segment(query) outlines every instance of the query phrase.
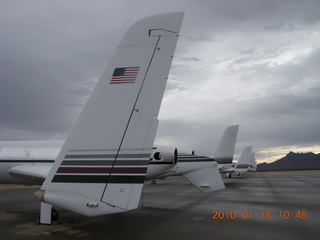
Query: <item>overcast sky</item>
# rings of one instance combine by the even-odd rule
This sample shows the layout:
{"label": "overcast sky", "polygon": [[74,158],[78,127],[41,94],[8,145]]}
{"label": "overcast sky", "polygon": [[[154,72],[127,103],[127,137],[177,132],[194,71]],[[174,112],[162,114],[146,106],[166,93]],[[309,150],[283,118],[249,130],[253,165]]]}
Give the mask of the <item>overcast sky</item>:
{"label": "overcast sky", "polygon": [[126,30],[136,21],[148,15],[167,12],[185,11],[185,16],[159,117],[160,122],[155,143],[195,149],[196,153],[212,155],[225,128],[236,123],[240,125],[236,150],[238,156],[245,146],[253,145],[258,162],[273,160],[283,156],[290,151],[320,151],[320,0],[314,0],[139,0],[110,0],[106,1],[90,0],[0,0],[0,140],[65,139]]}

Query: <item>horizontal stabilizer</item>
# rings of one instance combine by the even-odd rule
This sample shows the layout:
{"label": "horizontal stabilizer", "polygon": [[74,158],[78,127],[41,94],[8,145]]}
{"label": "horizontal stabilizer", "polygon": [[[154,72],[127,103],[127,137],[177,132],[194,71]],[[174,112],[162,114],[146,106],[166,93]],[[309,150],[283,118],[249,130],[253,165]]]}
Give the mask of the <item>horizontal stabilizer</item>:
{"label": "horizontal stabilizer", "polygon": [[38,184],[43,182],[47,176],[52,166],[51,164],[43,165],[39,164],[37,165],[33,164],[30,164],[26,165],[20,165],[9,168],[7,171],[10,175],[24,179],[28,180],[35,181],[34,184]]}
{"label": "horizontal stabilizer", "polygon": [[186,179],[201,191],[205,193],[220,190],[225,188],[224,184],[219,171],[217,167],[213,166],[214,167],[205,168],[187,173],[182,176]]}

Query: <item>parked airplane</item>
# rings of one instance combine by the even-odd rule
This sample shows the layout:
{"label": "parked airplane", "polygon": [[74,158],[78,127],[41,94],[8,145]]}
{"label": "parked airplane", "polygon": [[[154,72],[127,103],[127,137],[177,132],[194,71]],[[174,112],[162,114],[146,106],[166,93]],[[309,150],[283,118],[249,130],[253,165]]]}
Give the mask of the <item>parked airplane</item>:
{"label": "parked airplane", "polygon": [[237,163],[233,163],[231,167],[225,171],[227,179],[228,178],[230,178],[233,172],[236,172],[237,177],[238,176],[246,174],[246,172],[251,171],[256,171],[256,165],[257,167],[256,160],[254,157],[255,155],[254,151],[253,153],[251,152],[252,148],[252,146],[247,146],[249,147],[244,148]]}
{"label": "parked airplane", "polygon": [[[190,170],[186,169],[186,165],[192,165],[189,163],[193,162],[194,170],[198,168],[199,164],[204,167],[209,164],[209,166],[214,159],[218,164],[218,168],[220,172],[223,172],[226,168],[230,168],[233,158],[234,151],[239,125],[234,125],[236,126],[231,126],[226,129],[214,153],[214,157],[204,156],[195,155],[193,150],[188,149],[178,151],[176,148],[172,147],[159,146],[154,148],[155,152],[151,155],[151,160],[148,167],[147,176],[149,178],[158,179],[164,178],[168,176],[178,175],[182,175],[186,177],[184,173]],[[161,165],[161,168],[158,166]],[[152,181],[155,183],[155,180]]]}
{"label": "parked airplane", "polygon": [[[174,154],[174,148],[162,147],[158,148],[158,152],[155,153],[153,157],[149,163],[148,174],[150,169],[150,177],[157,178],[161,178],[174,175],[178,175],[181,171],[180,165],[184,162],[188,162],[188,160],[193,160],[197,163],[211,161],[213,158],[218,164],[219,171],[222,173],[231,168],[234,152],[236,140],[239,128],[239,124],[226,128],[220,141],[214,153],[214,157],[203,156],[199,156],[195,155],[193,150],[185,150],[182,153],[179,151],[178,155]],[[162,169],[161,174],[157,173],[153,173],[152,166],[158,166],[159,164],[163,165]],[[172,167],[172,161],[175,164]]]}
{"label": "parked airplane", "polygon": [[223,135],[214,153],[214,157],[215,159],[218,163],[220,172],[224,173],[229,169],[231,168],[233,159],[236,141],[239,128],[239,125],[233,125],[235,126],[230,126],[225,130]]}
{"label": "parked airplane", "polygon": [[[64,143],[64,140],[43,140],[41,141],[0,141],[0,183],[9,184],[14,184],[37,185],[42,184],[48,175],[50,170]],[[214,164],[218,163],[219,172],[223,172],[231,167],[239,125],[234,125],[226,128],[218,145],[214,153],[214,157],[203,156],[195,155],[193,150],[189,149],[178,149],[174,147],[164,146],[158,145],[153,147],[146,175],[146,180],[168,177],[166,176],[182,175],[186,172],[190,172],[189,166],[187,169],[184,165],[188,165],[192,162],[197,165],[191,170],[203,169],[207,167],[208,162]],[[205,192],[206,189],[199,189]]]}
{"label": "parked airplane", "polygon": [[[41,141],[0,141],[0,183],[6,184],[41,185],[47,176],[64,143],[64,140],[43,140]],[[179,149],[172,147],[158,145],[153,147],[148,166],[145,178],[147,180],[172,176],[181,175],[188,179],[186,174],[192,172],[214,166],[214,169],[210,170],[213,175],[219,176],[218,171],[218,165],[213,157],[194,155],[193,150],[185,149]],[[212,189],[205,187],[199,187],[199,183],[191,178],[189,181],[203,192],[209,192],[213,190],[218,190],[223,188],[219,177],[216,179],[217,189]],[[202,178],[207,178],[206,175],[201,174]],[[202,180],[206,182],[209,180]]]}
{"label": "parked airplane", "polygon": [[[0,142],[0,183],[11,184],[15,184],[38,185],[43,183],[48,174],[64,143],[64,140],[44,141],[14,141]],[[158,145],[153,147],[146,175],[146,180],[168,177],[168,176],[183,175],[188,172],[206,168],[210,165],[218,163],[218,168],[221,173],[229,169],[233,159],[234,151],[239,125],[235,125],[226,128],[218,145],[214,153],[214,157],[203,156],[195,155],[193,150]],[[204,193],[210,189],[200,188]],[[198,187],[197,183],[193,183],[191,178],[191,183]],[[216,180],[217,184],[220,181]]]}
{"label": "parked airplane", "polygon": [[256,171],[257,166],[255,156],[255,152],[252,152],[251,155],[251,161],[248,161],[252,164],[249,165],[248,171],[253,172],[251,171]]}
{"label": "parked airplane", "polygon": [[[51,141],[14,141],[0,142],[0,183],[11,184],[15,184],[38,185],[43,183],[47,176],[64,143],[63,139]],[[187,149],[179,149],[172,147],[158,145],[153,147],[146,175],[146,180],[168,177],[169,176],[182,175],[187,179],[187,173],[198,170],[210,167],[218,164],[219,171],[222,172],[229,168],[232,162],[239,125],[227,127],[214,153],[214,157],[203,156],[195,155],[193,150]],[[188,180],[203,192],[212,191],[208,188],[202,187],[199,188],[199,184],[192,179]],[[221,180],[216,179],[217,189],[222,188]],[[214,174],[218,176],[217,170]]]}
{"label": "parked airplane", "polygon": [[[71,132],[58,154],[56,148],[48,147],[49,153],[59,155],[54,162],[49,159],[43,158],[44,149],[35,149],[31,151],[20,149],[20,157],[14,157],[20,164],[13,165],[13,159],[1,159],[0,164],[10,164],[9,168],[0,171],[7,171],[15,180],[24,176],[26,182],[45,179],[40,191],[35,194],[35,198],[41,201],[40,223],[51,223],[51,209],[52,205],[60,207],[87,216],[95,216],[126,211],[137,208],[147,172],[150,157],[158,123],[157,118],[171,63],[184,13],[172,13],[151,16],[138,21],[127,31],[108,66],[97,84]],[[204,167],[194,169],[194,161],[189,161],[185,167],[178,166],[183,176],[204,192],[213,191],[224,187],[214,159],[210,158]],[[10,156],[10,148],[5,150]]]}
{"label": "parked airplane", "polygon": [[244,148],[236,165],[235,166],[234,170],[238,176],[243,175],[245,175],[248,171],[252,171],[255,160],[254,155],[256,153],[252,153],[252,146],[249,146]]}

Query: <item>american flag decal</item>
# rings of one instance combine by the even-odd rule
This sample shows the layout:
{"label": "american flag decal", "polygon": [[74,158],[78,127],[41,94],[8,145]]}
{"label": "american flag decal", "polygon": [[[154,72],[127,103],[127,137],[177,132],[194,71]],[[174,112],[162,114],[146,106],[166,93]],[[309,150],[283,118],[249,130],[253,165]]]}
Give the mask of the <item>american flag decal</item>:
{"label": "american flag decal", "polygon": [[139,67],[124,67],[120,68],[115,68],[111,79],[110,84],[121,84],[130,83],[134,83],[138,74],[139,70]]}

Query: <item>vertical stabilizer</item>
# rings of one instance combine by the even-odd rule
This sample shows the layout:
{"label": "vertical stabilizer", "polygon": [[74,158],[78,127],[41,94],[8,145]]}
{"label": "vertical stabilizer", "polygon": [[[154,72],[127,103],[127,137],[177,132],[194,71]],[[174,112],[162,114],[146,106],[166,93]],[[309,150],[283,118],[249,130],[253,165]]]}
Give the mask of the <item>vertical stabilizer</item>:
{"label": "vertical stabilizer", "polygon": [[223,135],[215,151],[214,156],[215,159],[217,163],[222,164],[232,164],[236,141],[239,128],[239,125],[233,125],[235,126],[230,126],[225,130]]}
{"label": "vertical stabilizer", "polygon": [[66,141],[41,189],[37,194],[37,198],[47,203],[88,216],[94,216],[124,211],[136,208],[138,205],[157,128],[158,122],[157,118],[172,60],[184,13],[170,13],[151,16],[143,19],[132,25],[124,36],[105,71],[96,86]]}
{"label": "vertical stabilizer", "polygon": [[247,146],[249,147],[245,147],[242,152],[236,166],[236,169],[248,169],[249,167],[250,161],[251,163],[252,153],[251,155],[252,146]]}

